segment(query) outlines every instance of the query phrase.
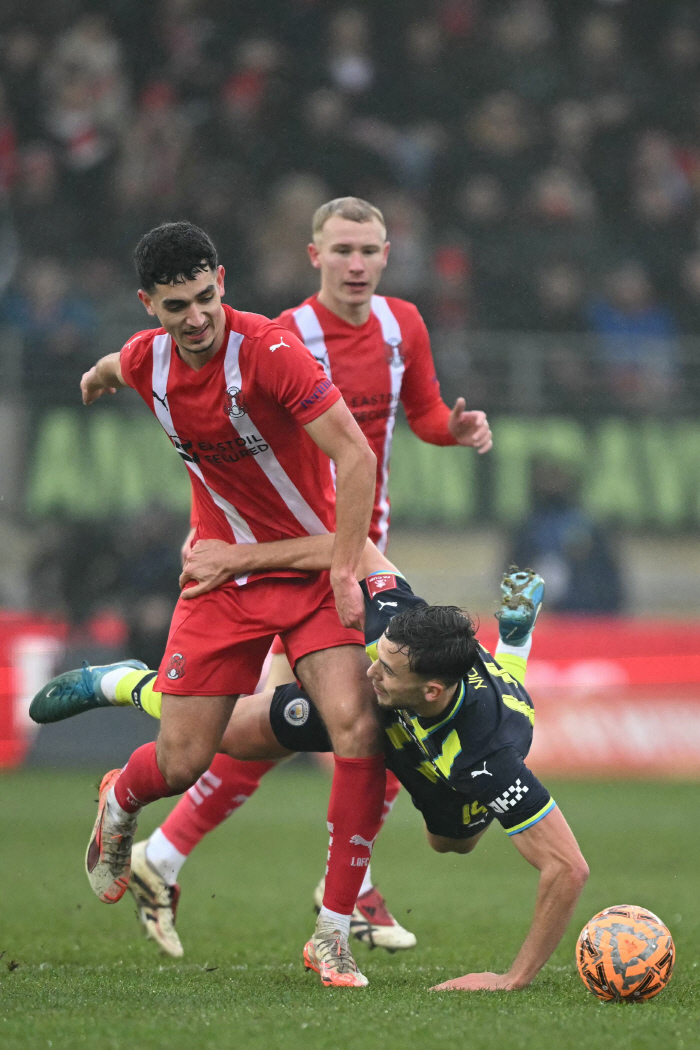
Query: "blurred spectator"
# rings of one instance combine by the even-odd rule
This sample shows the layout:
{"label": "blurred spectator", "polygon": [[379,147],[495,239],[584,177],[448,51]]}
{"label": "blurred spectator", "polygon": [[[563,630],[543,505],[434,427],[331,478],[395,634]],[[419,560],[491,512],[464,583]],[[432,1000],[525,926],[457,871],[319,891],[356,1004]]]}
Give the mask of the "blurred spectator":
{"label": "blurred spectator", "polygon": [[329,46],[328,71],[332,85],[344,93],[355,96],[362,96],[370,90],[375,79],[375,67],[370,51],[370,35],[368,15],[360,9],[348,7],[343,8],[331,17],[329,29]]}
{"label": "blurred spectator", "polygon": [[318,279],[316,271],[310,266],[306,249],[310,239],[310,216],[329,196],[327,187],[319,180],[308,176],[297,175],[282,179],[275,188],[272,199],[257,233],[256,251],[260,284],[259,293],[263,296],[269,316],[274,316],[291,303],[300,301],[317,291]]}
{"label": "blurred spectator", "polygon": [[677,376],[677,326],[670,309],[657,301],[648,275],[642,266],[634,262],[627,262],[608,274],[602,295],[592,300],[587,311],[591,330],[599,336],[601,354],[612,390],[622,404],[628,407],[645,408],[664,406],[674,389]]}
{"label": "blurred spectator", "polygon": [[535,314],[531,319],[531,327],[540,331],[565,333],[583,331],[585,327],[583,315],[583,307],[586,288],[584,279],[580,269],[567,262],[556,262],[542,268],[536,273],[534,289]]}
{"label": "blurred spectator", "polygon": [[555,461],[540,459],[533,464],[531,485],[532,511],[513,536],[510,561],[520,567],[531,567],[545,578],[547,593],[547,608],[552,611],[582,614],[607,614],[621,612],[623,603],[623,591],[620,570],[609,539],[602,528],[595,524],[579,506],[579,480],[571,468]]}
{"label": "blurred spectator", "polygon": [[15,288],[8,291],[0,308],[0,319],[19,333],[26,348],[24,366],[32,404],[44,406],[76,402],[76,378],[94,357],[93,344],[96,328],[96,315],[88,300],[73,290],[68,269],[55,258],[41,258],[25,266]]}
{"label": "blurred spectator", "polygon": [[3,80],[7,95],[7,102],[15,124],[17,136],[20,142],[27,142],[39,136],[42,131],[42,113],[41,74],[43,55],[41,39],[36,31],[26,26],[18,26],[8,32],[4,38],[2,51],[3,63]]}
{"label": "blurred spectator", "polygon": [[75,250],[80,241],[80,223],[76,208],[61,191],[61,182],[54,150],[48,142],[37,141],[28,144],[20,152],[18,162],[18,179],[13,197],[14,205],[13,210],[18,234],[24,253],[30,257],[37,257],[46,252],[54,257],[68,258]]}

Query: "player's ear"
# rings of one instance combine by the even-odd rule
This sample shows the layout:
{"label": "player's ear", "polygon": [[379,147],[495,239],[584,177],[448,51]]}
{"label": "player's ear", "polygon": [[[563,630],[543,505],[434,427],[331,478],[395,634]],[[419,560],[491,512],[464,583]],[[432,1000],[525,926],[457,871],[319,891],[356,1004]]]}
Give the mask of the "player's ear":
{"label": "player's ear", "polygon": [[424,697],[430,702],[434,702],[438,700],[442,697],[445,688],[442,682],[434,681],[428,681],[424,687]]}
{"label": "player's ear", "polygon": [[138,296],[150,316],[156,316],[156,314],[152,304],[152,300],[150,296],[145,292],[141,288],[138,291]]}
{"label": "player's ear", "polygon": [[389,241],[386,241],[383,250],[383,262],[384,266],[386,266],[388,259],[390,248],[391,246]]}
{"label": "player's ear", "polygon": [[217,290],[221,298],[223,298],[225,291],[225,286],[224,282],[225,276],[225,269],[222,264],[217,267],[216,280]]}
{"label": "player's ear", "polygon": [[314,268],[320,268],[319,250],[316,244],[313,241],[308,244],[307,249],[311,263]]}

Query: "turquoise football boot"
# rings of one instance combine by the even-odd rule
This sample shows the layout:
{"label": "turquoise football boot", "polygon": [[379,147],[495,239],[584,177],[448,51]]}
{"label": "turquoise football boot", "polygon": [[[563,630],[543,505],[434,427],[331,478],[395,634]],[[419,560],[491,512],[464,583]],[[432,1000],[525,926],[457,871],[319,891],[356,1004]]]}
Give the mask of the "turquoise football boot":
{"label": "turquoise football boot", "polygon": [[107,672],[120,668],[127,668],[137,670],[148,670],[147,665],[140,661],[131,659],[118,661],[107,665],[90,666],[84,661],[82,668],[65,672],[53,678],[37,693],[31,703],[29,710],[30,717],[39,724],[45,724],[57,722],[95,708],[113,706],[113,702],[105,697],[101,689],[101,680]]}
{"label": "turquoise football boot", "polygon": [[499,624],[499,634],[503,643],[514,646],[522,646],[533,629],[543,601],[545,590],[545,584],[543,578],[530,569],[521,571],[512,565],[509,572],[504,574],[501,585],[502,597],[501,608],[496,614]]}

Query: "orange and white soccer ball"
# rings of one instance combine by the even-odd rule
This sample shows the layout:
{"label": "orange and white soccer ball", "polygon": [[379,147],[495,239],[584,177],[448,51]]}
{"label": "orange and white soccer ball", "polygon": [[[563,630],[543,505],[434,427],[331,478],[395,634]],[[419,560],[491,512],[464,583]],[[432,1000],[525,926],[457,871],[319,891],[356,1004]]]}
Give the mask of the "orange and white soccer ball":
{"label": "orange and white soccer ball", "polygon": [[675,958],[675,947],[669,930],[655,914],[641,907],[630,905],[620,905],[603,910],[592,918],[583,929],[577,942],[577,963],[579,974],[589,990],[601,1000],[643,1001],[653,998],[666,986],[672,974]]}

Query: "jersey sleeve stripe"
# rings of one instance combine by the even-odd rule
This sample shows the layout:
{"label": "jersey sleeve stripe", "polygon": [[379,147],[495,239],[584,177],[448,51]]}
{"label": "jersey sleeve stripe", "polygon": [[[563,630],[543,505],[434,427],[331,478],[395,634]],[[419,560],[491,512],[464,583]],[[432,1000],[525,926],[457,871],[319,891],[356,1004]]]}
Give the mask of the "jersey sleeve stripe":
{"label": "jersey sleeve stripe", "polygon": [[506,829],[506,835],[511,836],[522,832],[535,825],[550,813],[556,805],[555,799],[550,799],[544,807],[531,817],[512,828]]}
{"label": "jersey sleeve stripe", "polygon": [[[234,428],[241,438],[253,438],[257,435],[263,438],[269,448],[256,456],[256,464],[260,467],[291,513],[310,535],[324,534],[329,532],[287,474],[272,450],[270,443],[266,441],[265,436],[248,414],[236,418]],[[231,331],[224,361],[224,372],[227,389],[241,390],[242,384],[239,356],[240,346],[245,336]]]}

